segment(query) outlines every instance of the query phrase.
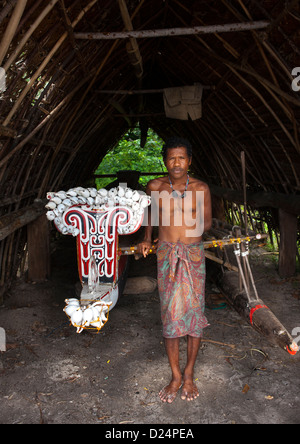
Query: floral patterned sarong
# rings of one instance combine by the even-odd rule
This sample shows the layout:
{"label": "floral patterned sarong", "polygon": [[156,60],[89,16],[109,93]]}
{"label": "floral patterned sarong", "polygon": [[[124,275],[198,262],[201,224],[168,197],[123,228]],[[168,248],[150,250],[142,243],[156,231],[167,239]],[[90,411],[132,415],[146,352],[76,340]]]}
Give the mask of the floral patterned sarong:
{"label": "floral patterned sarong", "polygon": [[202,337],[202,330],[209,325],[204,315],[205,301],[205,258],[203,245],[202,241],[194,244],[172,243],[160,241],[157,250],[158,284],[161,306],[161,315],[163,326],[163,336],[166,338],[175,338],[188,335],[196,337]]}

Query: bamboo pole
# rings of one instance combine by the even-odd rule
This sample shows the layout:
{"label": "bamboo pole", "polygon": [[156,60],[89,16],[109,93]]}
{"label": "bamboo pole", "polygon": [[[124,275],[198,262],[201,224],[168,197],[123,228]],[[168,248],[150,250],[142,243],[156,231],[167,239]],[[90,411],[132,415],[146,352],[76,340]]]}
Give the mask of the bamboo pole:
{"label": "bamboo pole", "polygon": [[267,21],[254,21],[256,22],[242,23],[237,23],[221,25],[201,26],[182,28],[177,28],[165,29],[118,32],[108,32],[104,33],[96,32],[74,33],[76,39],[99,40],[113,40],[120,39],[143,38],[171,37],[176,36],[182,36],[200,34],[225,33],[230,32],[249,31],[255,29],[260,29],[267,28],[271,23]]}
{"label": "bamboo pole", "polygon": [[[6,118],[3,123],[4,126],[7,126],[11,120],[17,110],[30,89],[36,80],[52,58],[64,42],[69,34],[67,30],[60,38],[49,53],[42,63],[38,69],[33,75],[30,80],[26,85],[12,109]],[[81,21],[84,16],[94,5],[98,0],[92,0],[86,7],[82,9],[82,10],[76,19],[71,23],[72,29]]]}
{"label": "bamboo pole", "polygon": [[22,49],[33,33],[48,14],[53,8],[58,1],[59,0],[51,0],[49,4],[47,6],[31,26],[10,56],[8,60],[6,62],[4,66],[6,72],[9,68],[14,62],[16,58],[21,51]]}
{"label": "bamboo pole", "polygon": [[12,156],[22,148],[27,143],[35,136],[35,134],[39,132],[42,127],[47,123],[64,107],[77,91],[80,87],[82,87],[83,82],[82,82],[70,93],[51,111],[48,116],[44,118],[36,128],[29,134],[15,147],[0,161],[0,168],[4,166]]}
{"label": "bamboo pole", "polygon": [[273,109],[255,87],[251,84],[233,68],[228,64],[227,65],[238,78],[258,97],[274,118],[280,126],[292,144],[296,149],[299,153],[298,149],[299,149],[296,142],[293,138],[288,130]]}
{"label": "bamboo pole", "polygon": [[[126,48],[131,62],[134,67],[137,79],[141,79],[143,72],[143,64],[142,59],[137,41],[135,38],[130,38]],[[127,7],[125,0],[118,0],[119,6],[126,31],[133,32],[133,27],[132,23]]]}
{"label": "bamboo pole", "polygon": [[17,5],[16,5],[12,15],[1,42],[0,47],[0,65],[2,65],[3,60],[11,43],[12,39],[13,39],[17,28],[27,3],[27,0],[18,0]]}
{"label": "bamboo pole", "polygon": [[13,7],[16,5],[17,1],[18,0],[8,0],[6,4],[3,8],[0,13],[0,24],[1,24],[3,20],[7,17]]}

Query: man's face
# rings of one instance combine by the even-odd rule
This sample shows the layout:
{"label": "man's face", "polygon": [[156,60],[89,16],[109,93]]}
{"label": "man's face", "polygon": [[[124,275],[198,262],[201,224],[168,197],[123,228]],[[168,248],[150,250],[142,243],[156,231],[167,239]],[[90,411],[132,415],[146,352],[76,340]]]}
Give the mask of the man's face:
{"label": "man's face", "polygon": [[165,160],[165,164],[170,176],[178,179],[182,177],[187,174],[188,169],[191,164],[192,159],[188,156],[186,147],[179,147],[177,148],[171,148],[167,150],[167,156]]}

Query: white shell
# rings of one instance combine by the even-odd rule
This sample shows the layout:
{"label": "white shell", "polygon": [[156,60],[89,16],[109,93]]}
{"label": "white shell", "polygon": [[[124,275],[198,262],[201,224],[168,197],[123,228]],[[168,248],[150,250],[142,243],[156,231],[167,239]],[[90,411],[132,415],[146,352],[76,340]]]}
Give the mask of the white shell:
{"label": "white shell", "polygon": [[144,208],[146,208],[149,204],[148,198],[144,196],[143,196],[140,201],[140,205]]}
{"label": "white shell", "polygon": [[61,213],[65,211],[66,207],[64,204],[59,204],[57,208],[57,210]]}
{"label": "white shell", "polygon": [[99,317],[99,311],[95,306],[94,308],[93,306],[89,308],[92,310],[93,314],[93,321],[97,321]]}
{"label": "white shell", "polygon": [[83,316],[83,321],[88,327],[90,323],[94,318],[94,316],[92,308],[88,308],[84,311]]}
{"label": "white shell", "polygon": [[102,203],[102,199],[101,196],[97,195],[95,198],[95,203],[96,205],[100,205]]}
{"label": "white shell", "polygon": [[128,187],[125,191],[125,197],[128,199],[132,198],[133,191],[129,188]]}
{"label": "white shell", "polygon": [[68,196],[67,195],[64,191],[60,191],[56,193],[56,197],[57,196],[61,199],[63,200],[64,199]]}
{"label": "white shell", "polygon": [[56,206],[55,202],[51,201],[44,207],[50,210],[53,209],[57,208],[56,207]]}
{"label": "white shell", "polygon": [[83,313],[81,309],[80,308],[76,308],[78,309],[72,313],[71,317],[71,321],[73,324],[80,325],[82,321],[83,317]]}
{"label": "white shell", "polygon": [[56,196],[51,199],[51,200],[57,204],[58,206],[62,201],[62,199],[60,197]]}
{"label": "white shell", "polygon": [[113,197],[117,195],[117,189],[115,188],[111,188],[108,192],[108,196],[111,197]]}
{"label": "white shell", "polygon": [[106,197],[108,193],[109,192],[105,189],[103,188],[98,190],[98,194],[99,194],[104,197]]}
{"label": "white shell", "polygon": [[138,201],[140,198],[140,193],[139,195],[138,191],[135,190],[132,195],[132,200],[134,201]]}
{"label": "white shell", "polygon": [[79,307],[79,300],[75,298],[71,298],[69,299],[65,299],[65,301],[63,301],[67,304],[72,303],[77,303]]}
{"label": "white shell", "polygon": [[97,195],[97,190],[94,188],[88,188],[89,192],[91,197],[96,197]]}
{"label": "white shell", "polygon": [[106,322],[107,321],[107,317],[105,315],[103,311],[101,314],[101,321]]}
{"label": "white shell", "polygon": [[125,189],[123,187],[119,186],[118,189],[118,195],[119,197],[123,197],[125,194]]}
{"label": "white shell", "polygon": [[53,211],[48,211],[46,214],[47,218],[49,221],[53,221],[54,220],[56,215],[55,214]]}
{"label": "white shell", "polygon": [[77,196],[74,196],[70,197],[70,199],[67,199],[71,201],[71,204],[77,204],[78,202],[78,197]]}
{"label": "white shell", "polygon": [[73,197],[77,196],[77,192],[75,190],[71,189],[65,193],[67,194],[65,195],[69,196],[73,196]]}
{"label": "white shell", "polygon": [[86,189],[80,189],[78,192],[78,194],[86,198],[88,198],[90,195],[89,191]]}
{"label": "white shell", "polygon": [[67,199],[64,199],[62,203],[67,206],[67,207],[72,205],[72,203],[70,199],[69,198],[65,198]]}
{"label": "white shell", "polygon": [[66,314],[70,317],[72,316],[72,314],[79,308],[75,305],[69,305],[65,307],[64,310]]}
{"label": "white shell", "polygon": [[87,200],[87,202],[89,205],[93,205],[94,203],[94,199],[92,197],[88,197]]}

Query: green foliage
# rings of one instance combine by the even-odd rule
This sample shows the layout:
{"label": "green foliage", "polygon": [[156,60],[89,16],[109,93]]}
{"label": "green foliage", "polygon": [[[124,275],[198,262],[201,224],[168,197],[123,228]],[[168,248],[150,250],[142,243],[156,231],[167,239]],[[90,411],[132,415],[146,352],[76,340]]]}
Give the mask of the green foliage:
{"label": "green foliage", "polygon": [[[96,175],[107,174],[112,174],[122,170],[134,170],[142,172],[152,172],[166,171],[161,153],[163,142],[161,138],[151,129],[148,130],[148,137],[144,148],[141,148],[140,143],[141,132],[139,126],[127,132],[124,136],[112,150],[108,152],[95,172]],[[111,178],[96,178],[96,185],[98,189],[107,185],[115,179]],[[157,176],[142,176],[139,181],[144,186],[146,186],[147,182]]]}

